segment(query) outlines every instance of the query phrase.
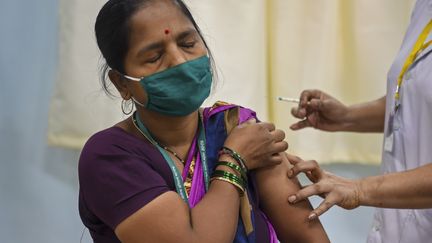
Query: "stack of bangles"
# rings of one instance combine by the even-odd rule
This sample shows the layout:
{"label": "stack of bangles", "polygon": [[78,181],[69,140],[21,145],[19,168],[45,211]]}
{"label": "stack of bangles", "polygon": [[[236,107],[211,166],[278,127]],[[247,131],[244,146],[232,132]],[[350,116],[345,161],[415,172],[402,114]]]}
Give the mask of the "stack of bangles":
{"label": "stack of bangles", "polygon": [[248,170],[245,164],[244,160],[238,153],[231,149],[224,146],[219,153],[219,157],[224,154],[228,155],[234,159],[239,165],[231,162],[225,161],[219,161],[218,166],[224,166],[228,167],[232,169],[240,175],[240,177],[233,173],[222,170],[215,170],[211,178],[211,181],[216,180],[224,181],[229,183],[233,185],[238,189],[240,196],[243,196],[248,182],[247,174]]}

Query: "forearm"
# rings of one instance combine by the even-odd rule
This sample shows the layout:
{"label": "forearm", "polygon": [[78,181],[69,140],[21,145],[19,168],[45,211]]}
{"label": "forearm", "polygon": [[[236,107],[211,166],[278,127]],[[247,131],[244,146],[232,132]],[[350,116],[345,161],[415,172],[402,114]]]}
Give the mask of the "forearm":
{"label": "forearm", "polygon": [[[214,180],[211,184],[209,190],[201,201],[191,211],[190,217],[192,233],[196,235],[197,242],[232,242],[234,238],[237,226],[240,203],[239,193],[236,187],[224,181]],[[224,170],[236,174],[236,172],[230,168],[223,166],[218,166],[216,170]],[[222,160],[234,162],[230,157],[223,155]]]}
{"label": "forearm", "polygon": [[384,129],[385,110],[386,104],[386,98],[384,95],[382,98],[369,102],[359,104],[348,107],[348,113],[345,120],[346,124],[343,129],[344,131],[359,132],[378,132],[382,133]]}
{"label": "forearm", "polygon": [[[214,181],[209,189],[208,193],[196,207],[192,209],[190,217],[192,234],[195,235],[196,242],[232,242],[234,238],[237,226],[239,211],[239,199],[238,192],[234,186],[228,185],[228,183],[220,181]],[[231,186],[232,188],[227,189],[226,186]]]}
{"label": "forearm", "polygon": [[359,182],[360,186],[360,205],[387,208],[432,208],[432,163],[424,166],[408,171],[365,178]]}
{"label": "forearm", "polygon": [[130,216],[118,225],[115,230],[116,234],[122,242],[129,243],[164,242],[173,242],[177,243],[188,242],[202,242],[227,243],[233,241],[238,220],[240,199],[238,191],[236,187],[227,182],[215,180],[209,185],[209,190],[198,204],[192,209],[180,198],[178,194],[172,191],[164,193]]}

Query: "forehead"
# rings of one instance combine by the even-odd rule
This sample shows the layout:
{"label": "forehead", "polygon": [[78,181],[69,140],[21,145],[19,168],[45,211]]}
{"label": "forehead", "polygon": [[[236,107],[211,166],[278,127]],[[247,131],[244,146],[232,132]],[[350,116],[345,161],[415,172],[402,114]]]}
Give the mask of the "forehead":
{"label": "forehead", "polygon": [[158,38],[168,29],[173,32],[183,31],[186,29],[194,28],[193,24],[177,6],[169,0],[156,0],[158,1],[153,1],[149,4],[136,12],[132,17],[130,21],[130,35],[132,41],[137,38],[141,40],[145,39],[149,40],[150,39]]}

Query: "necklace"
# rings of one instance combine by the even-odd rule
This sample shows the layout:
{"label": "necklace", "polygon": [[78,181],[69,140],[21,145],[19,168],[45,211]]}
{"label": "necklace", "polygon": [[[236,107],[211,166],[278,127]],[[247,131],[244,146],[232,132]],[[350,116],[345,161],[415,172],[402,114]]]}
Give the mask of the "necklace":
{"label": "necklace", "polygon": [[184,166],[185,164],[185,160],[180,157],[176,152],[165,146],[161,146],[163,149],[169,152],[175,156]]}
{"label": "necklace", "polygon": [[156,141],[153,139],[149,139],[149,137],[143,132],[139,128],[137,122],[135,118],[135,114],[133,114],[132,117],[133,124],[136,129],[151,143],[155,146],[159,146],[163,148],[165,150],[173,155],[184,165],[185,165],[185,160],[180,157],[176,152],[166,146],[160,144]]}

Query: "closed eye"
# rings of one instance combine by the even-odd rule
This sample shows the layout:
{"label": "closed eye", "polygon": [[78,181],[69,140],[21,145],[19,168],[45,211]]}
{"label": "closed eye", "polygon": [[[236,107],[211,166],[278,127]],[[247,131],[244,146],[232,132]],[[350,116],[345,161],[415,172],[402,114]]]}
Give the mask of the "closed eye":
{"label": "closed eye", "polygon": [[149,63],[155,63],[159,60],[161,60],[159,59],[163,56],[161,55],[163,54],[159,53],[158,54],[151,58],[146,61]]}
{"label": "closed eye", "polygon": [[189,42],[185,42],[181,44],[182,47],[190,49],[188,48],[191,48],[195,47],[195,46],[197,42],[198,41],[187,41]]}

